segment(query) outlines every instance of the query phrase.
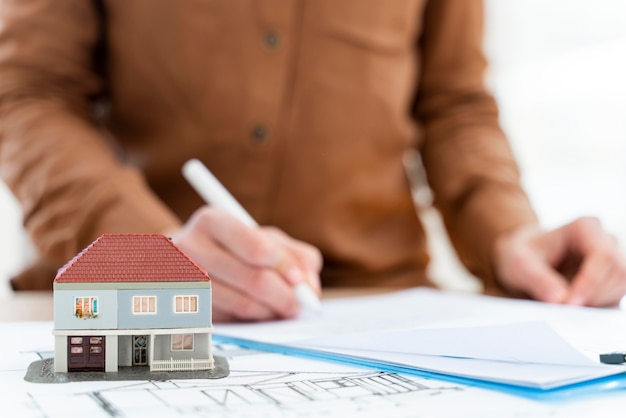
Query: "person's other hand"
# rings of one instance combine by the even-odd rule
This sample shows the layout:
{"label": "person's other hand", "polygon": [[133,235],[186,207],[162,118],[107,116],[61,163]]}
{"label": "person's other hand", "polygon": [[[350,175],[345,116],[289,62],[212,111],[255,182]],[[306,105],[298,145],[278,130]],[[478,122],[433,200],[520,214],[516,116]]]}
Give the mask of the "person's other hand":
{"label": "person's other hand", "polygon": [[495,271],[501,284],[511,292],[524,294],[541,301],[576,305],[601,306],[616,306],[626,292],[626,261],[615,238],[607,233],[596,218],[584,217],[551,231],[543,231],[537,226],[524,226],[498,239],[495,245]]}
{"label": "person's other hand", "polygon": [[318,249],[301,241],[295,240],[276,228],[268,227],[248,227],[229,214],[216,209],[204,206],[194,213],[180,230],[171,235],[173,242],[205,269],[212,279],[213,299],[213,318],[215,322],[238,321],[258,321],[293,317],[298,314],[300,307],[294,294],[294,285],[305,280],[319,296],[321,289],[319,275],[322,264],[322,258]]}

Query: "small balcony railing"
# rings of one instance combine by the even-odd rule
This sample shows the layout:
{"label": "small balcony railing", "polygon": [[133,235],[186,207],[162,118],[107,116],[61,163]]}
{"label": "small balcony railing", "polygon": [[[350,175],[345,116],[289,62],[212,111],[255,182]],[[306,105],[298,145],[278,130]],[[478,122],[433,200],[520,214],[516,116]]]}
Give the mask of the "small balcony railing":
{"label": "small balcony railing", "polygon": [[214,359],[175,359],[171,358],[168,360],[153,360],[150,366],[150,371],[184,371],[207,370],[214,368]]}

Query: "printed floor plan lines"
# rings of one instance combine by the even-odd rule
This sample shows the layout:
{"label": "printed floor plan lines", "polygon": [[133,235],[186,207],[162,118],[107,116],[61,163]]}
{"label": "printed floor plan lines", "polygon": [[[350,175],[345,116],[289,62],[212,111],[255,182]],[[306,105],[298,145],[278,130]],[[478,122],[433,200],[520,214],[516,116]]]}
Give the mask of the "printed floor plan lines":
{"label": "printed floor plan lines", "polygon": [[[200,417],[215,414],[234,416],[273,416],[284,413],[301,417],[325,415],[332,416],[339,412],[356,414],[411,403],[420,397],[429,397],[466,391],[464,387],[443,382],[416,377],[343,366],[336,371],[337,365],[244,349],[234,345],[217,344],[214,353],[228,358],[232,370],[228,379],[176,380],[133,382],[119,381],[87,382],[64,384],[26,384],[26,392],[14,399],[18,401],[20,410],[29,412],[25,416],[52,418],[67,416],[69,410],[91,418],[105,417],[164,416]],[[29,359],[46,359],[52,352],[48,350],[21,350],[19,355],[25,358],[16,364],[27,364]],[[0,373],[19,374],[23,371],[5,368]]]}
{"label": "printed floor plan lines", "polygon": [[605,397],[591,403],[570,403],[554,405],[469,386],[417,376],[391,373],[336,363],[250,350],[227,344],[215,344],[214,353],[228,359],[231,374],[223,379],[162,380],[142,381],[91,381],[49,384],[28,382],[24,378],[27,369],[32,362],[52,357],[51,323],[29,323],[25,324],[7,324],[0,328],[0,393],[4,409],[21,418],[63,418],[81,416],[90,418],[229,417],[268,417],[325,418],[381,415],[385,417],[437,418],[525,418],[574,418],[594,416],[616,417],[614,411],[623,411],[626,407],[622,397]]}

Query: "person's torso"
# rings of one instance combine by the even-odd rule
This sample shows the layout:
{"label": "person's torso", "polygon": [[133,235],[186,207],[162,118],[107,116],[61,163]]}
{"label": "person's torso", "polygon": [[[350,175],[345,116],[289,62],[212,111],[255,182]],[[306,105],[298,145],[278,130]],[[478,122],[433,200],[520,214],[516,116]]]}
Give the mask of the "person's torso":
{"label": "person's torso", "polygon": [[291,235],[320,247],[325,256],[324,284],[371,284],[383,278],[403,280],[412,275],[414,284],[424,284],[423,272],[427,259],[424,234],[414,210],[402,160],[403,152],[418,140],[416,126],[410,114],[420,68],[417,47],[426,0],[317,0],[301,1],[261,0],[204,0],[200,1],[136,0],[131,1],[104,1],[107,25],[106,60],[111,108],[108,126],[134,162],[142,166],[153,189],[184,219],[202,203],[180,175],[180,166],[189,158],[200,158],[261,224],[277,225]]}

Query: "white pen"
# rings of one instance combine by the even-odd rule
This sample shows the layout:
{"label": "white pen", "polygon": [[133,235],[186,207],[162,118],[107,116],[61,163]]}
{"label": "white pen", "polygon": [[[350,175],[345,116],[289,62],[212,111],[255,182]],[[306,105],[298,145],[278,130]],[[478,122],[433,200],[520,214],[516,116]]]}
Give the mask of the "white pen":
{"label": "white pen", "polygon": [[[209,170],[202,162],[196,159],[191,159],[184,164],[182,169],[183,175],[186,179],[206,203],[233,215],[243,223],[248,226],[253,227],[258,226],[257,222],[248,213]],[[319,299],[310,286],[303,282],[297,284],[294,288],[297,299],[302,307],[312,311],[321,311],[321,304]]]}

